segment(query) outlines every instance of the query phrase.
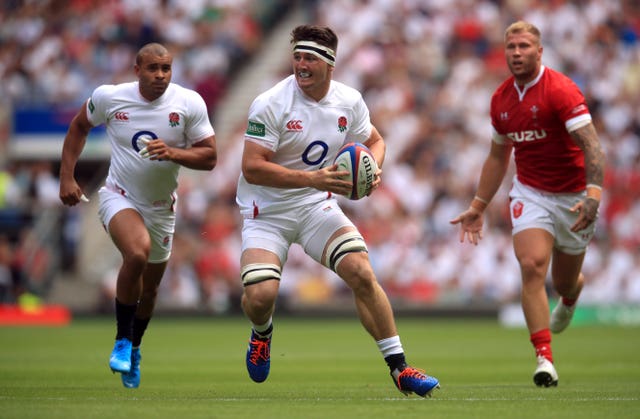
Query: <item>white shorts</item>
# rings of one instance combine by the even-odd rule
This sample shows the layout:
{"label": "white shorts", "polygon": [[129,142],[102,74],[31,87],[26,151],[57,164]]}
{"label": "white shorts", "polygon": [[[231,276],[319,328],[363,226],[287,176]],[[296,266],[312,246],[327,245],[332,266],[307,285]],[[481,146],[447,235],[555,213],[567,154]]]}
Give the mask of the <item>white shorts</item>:
{"label": "white shorts", "polygon": [[244,218],[242,230],[242,251],[253,248],[264,249],[274,253],[280,258],[281,266],[285,264],[291,244],[296,243],[300,244],[306,253],[318,262],[322,264],[322,255],[325,247],[331,236],[339,229],[343,227],[351,227],[355,229],[354,225],[339,207],[335,198],[331,198],[311,205],[305,205],[285,211],[266,214],[262,213],[256,218]]}
{"label": "white shorts", "polygon": [[510,200],[510,210],[512,225],[512,235],[530,228],[540,228],[549,232],[555,238],[554,247],[565,253],[575,255],[584,253],[595,232],[595,222],[585,229],[577,232],[572,232],[571,227],[577,219],[578,213],[571,212],[570,208],[580,201],[584,199],[586,193],[549,193],[524,185],[514,176],[512,189],[509,194]]}
{"label": "white shorts", "polygon": [[175,204],[167,208],[166,206],[161,207],[145,206],[134,203],[124,195],[109,187],[105,186],[98,191],[99,197],[99,206],[98,213],[101,221],[105,229],[108,233],[108,227],[111,220],[117,213],[125,209],[133,209],[139,213],[143,219],[151,240],[151,246],[148,263],[160,263],[168,261],[171,255],[173,236],[175,229],[175,213],[172,208]]}

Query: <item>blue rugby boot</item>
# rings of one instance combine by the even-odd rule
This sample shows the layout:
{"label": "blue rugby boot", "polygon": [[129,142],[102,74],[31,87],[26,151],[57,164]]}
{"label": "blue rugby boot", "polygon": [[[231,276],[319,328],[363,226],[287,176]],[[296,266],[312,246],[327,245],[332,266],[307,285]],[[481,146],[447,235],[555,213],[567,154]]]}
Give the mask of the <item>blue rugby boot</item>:
{"label": "blue rugby boot", "polygon": [[396,368],[391,374],[393,380],[398,389],[407,396],[414,393],[422,397],[431,397],[433,389],[440,388],[439,381],[434,377],[428,376],[422,371],[409,366],[400,371]]}
{"label": "blue rugby boot", "polygon": [[130,372],[131,367],[131,360],[132,344],[130,340],[126,338],[121,338],[116,340],[115,345],[110,358],[109,365],[113,373],[117,372],[124,373]]}
{"label": "blue rugby boot", "polygon": [[260,338],[253,329],[246,354],[246,364],[249,375],[252,380],[259,383],[265,381],[269,375],[270,367],[270,354],[271,338]]}
{"label": "blue rugby boot", "polygon": [[141,374],[140,373],[140,366],[141,356],[140,347],[132,349],[131,355],[131,367],[129,372],[121,374],[122,384],[127,388],[138,388],[140,383]]}

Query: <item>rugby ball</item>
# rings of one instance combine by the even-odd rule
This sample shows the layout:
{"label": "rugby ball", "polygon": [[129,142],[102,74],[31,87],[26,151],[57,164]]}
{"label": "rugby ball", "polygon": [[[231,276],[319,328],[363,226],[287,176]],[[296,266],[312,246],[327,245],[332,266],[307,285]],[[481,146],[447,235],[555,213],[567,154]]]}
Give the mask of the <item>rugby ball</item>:
{"label": "rugby ball", "polygon": [[371,186],[376,176],[374,176],[378,169],[377,164],[370,150],[363,143],[348,143],[340,149],[334,161],[338,166],[337,171],[348,171],[349,175],[345,176],[344,179],[352,182],[353,186],[351,192],[346,197],[352,200],[358,200],[366,196],[370,192]]}

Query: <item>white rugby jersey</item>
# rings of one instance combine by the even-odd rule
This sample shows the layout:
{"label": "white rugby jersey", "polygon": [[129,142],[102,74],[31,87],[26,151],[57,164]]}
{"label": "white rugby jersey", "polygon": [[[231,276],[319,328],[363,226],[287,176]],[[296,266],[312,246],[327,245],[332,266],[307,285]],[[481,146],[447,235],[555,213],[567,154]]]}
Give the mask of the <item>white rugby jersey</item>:
{"label": "white rugby jersey", "polygon": [[[369,138],[372,129],[368,109],[361,95],[358,91],[339,82],[332,81],[327,95],[318,102],[306,96],[297,85],[294,75],[291,75],[257,97],[249,108],[248,125],[244,141],[251,141],[261,145],[275,152],[272,162],[291,169],[308,171],[317,170],[332,164],[341,146],[349,142],[363,142]],[[249,184],[241,173],[239,180],[236,199],[244,217],[254,217],[260,214],[298,206],[327,199],[329,193],[312,188],[301,188],[285,189]]]}
{"label": "white rugby jersey", "polygon": [[215,134],[209,119],[205,102],[197,92],[182,87],[171,82],[163,95],[151,103],[142,97],[139,91],[138,81],[115,85],[103,85],[96,88],[87,104],[87,117],[94,126],[105,124],[111,147],[111,157],[109,170],[106,182],[107,187],[115,188],[135,202],[145,205],[160,207],[170,206],[175,199],[174,193],[177,187],[177,181],[180,165],[170,161],[162,161],[146,159],[138,155],[138,151],[145,147],[141,139],[161,139],[171,147],[188,148],[193,144]]}

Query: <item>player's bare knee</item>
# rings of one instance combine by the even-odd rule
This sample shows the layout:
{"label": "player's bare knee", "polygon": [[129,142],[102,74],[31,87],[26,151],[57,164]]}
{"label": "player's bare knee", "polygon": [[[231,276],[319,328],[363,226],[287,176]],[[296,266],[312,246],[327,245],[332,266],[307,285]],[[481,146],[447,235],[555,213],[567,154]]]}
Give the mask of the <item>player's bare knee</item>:
{"label": "player's bare knee", "polygon": [[528,278],[536,278],[541,276],[546,276],[546,265],[544,261],[536,258],[530,257],[524,257],[519,259],[519,264],[523,275],[523,279]]}
{"label": "player's bare knee", "polygon": [[149,252],[142,249],[137,249],[123,255],[123,264],[133,269],[142,271],[146,265],[148,260]]}
{"label": "player's bare knee", "polygon": [[256,284],[245,286],[241,301],[244,312],[250,314],[249,318],[260,317],[272,312],[277,298],[278,290],[278,283],[275,281],[267,281]]}
{"label": "player's bare knee", "polygon": [[267,296],[256,295],[251,298],[247,298],[245,301],[245,307],[249,309],[252,313],[261,314],[266,313],[272,311],[275,303],[275,298],[271,298]]}

